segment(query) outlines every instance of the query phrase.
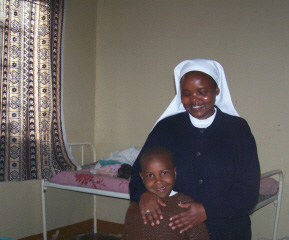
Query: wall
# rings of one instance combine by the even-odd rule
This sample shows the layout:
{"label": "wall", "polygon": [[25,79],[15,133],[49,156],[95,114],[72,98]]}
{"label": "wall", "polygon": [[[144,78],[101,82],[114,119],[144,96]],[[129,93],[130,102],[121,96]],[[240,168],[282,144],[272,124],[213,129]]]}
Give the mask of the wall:
{"label": "wall", "polygon": [[[285,174],[285,187],[280,221],[279,238],[289,235],[287,227],[289,220],[288,191],[288,122],[289,112],[287,104],[289,100],[287,92],[289,71],[288,66],[289,51],[288,40],[289,2],[285,0],[270,1],[246,0],[221,1],[173,0],[68,0],[67,5],[67,15],[64,60],[64,114],[68,141],[95,141],[98,157],[107,156],[109,152],[133,145],[142,146],[151,128],[174,96],[173,69],[179,62],[185,59],[199,57],[216,59],[224,66],[234,104],[241,116],[247,119],[256,138],[262,168],[262,172],[281,167]],[[42,232],[41,215],[40,181],[27,181],[20,183],[0,183],[1,198],[0,235],[20,238]],[[52,229],[91,218],[91,198],[86,195],[55,190],[50,190],[47,196],[48,220],[48,228]],[[123,222],[128,201],[99,198],[99,219]],[[272,214],[275,210],[271,205],[253,215],[253,240],[261,237],[271,238],[273,223]],[[95,63],[95,51],[96,47],[97,58]]]}
{"label": "wall", "polygon": [[[103,156],[113,151],[133,145],[141,147],[155,122],[171,101],[174,95],[173,68],[184,59],[200,57],[218,60],[224,66],[234,104],[240,115],[248,121],[257,142],[262,172],[278,168],[285,172],[285,186],[280,223],[279,237],[288,235],[289,210],[288,201],[288,150],[289,110],[288,106],[289,72],[288,64],[289,56],[289,26],[289,2],[285,0],[272,1],[268,0],[201,1],[193,0],[124,0],[120,1],[110,0],[99,0],[97,8],[97,50],[95,138],[99,156]],[[271,238],[274,220],[272,216],[275,208],[271,205],[253,215],[253,240],[262,237]],[[123,218],[125,209],[113,209],[114,214]],[[107,209],[101,212],[101,218],[110,218]]]}
{"label": "wall", "polygon": [[[83,141],[88,141],[93,142],[94,138],[94,124],[95,108],[94,104],[95,88],[95,65],[96,19],[95,15],[96,11],[96,1],[92,0],[80,1],[82,0],[68,0],[66,7],[66,32],[64,42],[64,64],[63,72],[64,76],[63,89],[63,104],[67,135],[68,142]],[[0,237],[22,238],[36,234],[42,233],[41,186],[39,181],[26,181],[17,183],[11,182],[4,182],[0,183],[0,190],[1,194],[0,199],[1,212],[0,217]],[[84,194],[80,194],[50,189],[47,193],[47,216],[48,220],[47,224],[48,230],[67,225],[79,222],[92,218],[92,197]]]}

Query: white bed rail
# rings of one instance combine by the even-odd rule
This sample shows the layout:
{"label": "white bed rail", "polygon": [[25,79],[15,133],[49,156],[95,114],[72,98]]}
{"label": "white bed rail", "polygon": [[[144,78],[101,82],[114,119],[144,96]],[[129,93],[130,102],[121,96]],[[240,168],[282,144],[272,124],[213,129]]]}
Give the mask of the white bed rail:
{"label": "white bed rail", "polygon": [[274,202],[274,206],[277,207],[275,216],[275,220],[273,234],[273,240],[277,240],[278,225],[279,221],[280,211],[281,203],[283,188],[283,183],[284,177],[283,179],[283,174],[282,170],[276,169],[278,170],[274,170],[261,174],[261,179],[273,176],[275,175],[278,176],[279,184],[279,188],[278,193],[272,196],[265,200],[264,200],[257,204],[253,211],[253,212],[273,202]]}

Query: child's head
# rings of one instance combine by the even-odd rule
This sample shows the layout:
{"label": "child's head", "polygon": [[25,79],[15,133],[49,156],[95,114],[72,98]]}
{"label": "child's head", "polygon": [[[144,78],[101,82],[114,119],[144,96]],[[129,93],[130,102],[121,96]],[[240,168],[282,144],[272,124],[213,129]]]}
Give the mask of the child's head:
{"label": "child's head", "polygon": [[140,175],[147,190],[150,192],[154,193],[160,197],[168,197],[173,188],[176,176],[176,169],[174,163],[173,155],[170,150],[164,147],[157,146],[147,149],[141,154],[140,159],[141,170]]}

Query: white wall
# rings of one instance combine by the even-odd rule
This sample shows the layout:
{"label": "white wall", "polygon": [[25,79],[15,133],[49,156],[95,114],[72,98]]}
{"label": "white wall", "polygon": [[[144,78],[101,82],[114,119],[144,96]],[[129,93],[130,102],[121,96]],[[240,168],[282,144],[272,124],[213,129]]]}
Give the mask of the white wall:
{"label": "white wall", "polygon": [[[289,85],[289,46],[288,42],[289,36],[289,1],[283,0],[272,1],[244,0],[225,1],[171,0],[99,0],[97,10],[97,62],[95,136],[99,156],[107,155],[109,152],[133,145],[141,146],[156,121],[172,99],[174,95],[173,68],[184,59],[200,57],[214,59],[220,62],[225,70],[234,103],[240,115],[248,121],[257,142],[262,172],[278,168],[285,172],[285,186],[280,223],[279,237],[289,235],[288,228],[289,217],[287,176],[288,163],[289,97],[288,93]],[[253,215],[253,240],[262,237],[270,238],[273,226],[272,214],[275,210],[272,204]],[[103,211],[103,219],[108,215]]]}

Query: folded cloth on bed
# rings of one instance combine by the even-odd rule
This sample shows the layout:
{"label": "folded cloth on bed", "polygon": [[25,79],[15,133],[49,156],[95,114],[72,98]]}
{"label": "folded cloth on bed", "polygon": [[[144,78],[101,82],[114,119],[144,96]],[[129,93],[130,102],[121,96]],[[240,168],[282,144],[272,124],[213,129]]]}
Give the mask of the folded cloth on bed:
{"label": "folded cloth on bed", "polygon": [[119,151],[111,152],[109,156],[109,157],[101,159],[101,160],[105,161],[114,160],[118,161],[121,163],[126,163],[130,165],[134,165],[133,164],[141,150],[141,147],[136,147],[132,146],[132,147],[127,148]]}
{"label": "folded cloth on bed", "polygon": [[272,195],[278,192],[279,188],[279,182],[273,178],[269,177],[268,177],[260,180],[260,187],[259,194],[262,195]]}
{"label": "folded cloth on bed", "polygon": [[123,164],[128,164],[132,166],[134,162],[141,150],[141,147],[136,147],[132,146],[132,147],[127,148],[119,151],[111,152],[109,156],[110,157],[100,159],[93,169],[90,170],[91,173],[96,174],[98,170],[99,169],[104,166],[106,165]]}
{"label": "folded cloth on bed", "polygon": [[98,169],[97,168],[96,174],[99,175],[108,176],[117,177],[119,168],[121,167],[121,164],[114,164],[112,165],[107,165]]}
{"label": "folded cloth on bed", "polygon": [[121,162],[116,160],[99,160],[99,163],[101,167],[103,167],[109,165],[121,164]]}
{"label": "folded cloth on bed", "polygon": [[[105,173],[109,171],[115,171],[115,176],[117,175],[117,171],[120,167],[121,166],[121,162],[113,160],[105,161],[103,160],[99,160],[99,161],[94,167],[90,169],[90,173],[95,174],[102,173],[100,174],[104,173],[104,175],[106,175]],[[109,173],[108,175],[110,175]]]}
{"label": "folded cloth on bed", "polygon": [[100,159],[93,169],[90,170],[91,173],[96,174],[98,169],[106,165],[120,164],[124,164],[124,163],[128,164],[132,166],[134,162],[139,154],[141,150],[141,147],[130,147],[119,151],[113,152],[110,153],[109,157]]}

